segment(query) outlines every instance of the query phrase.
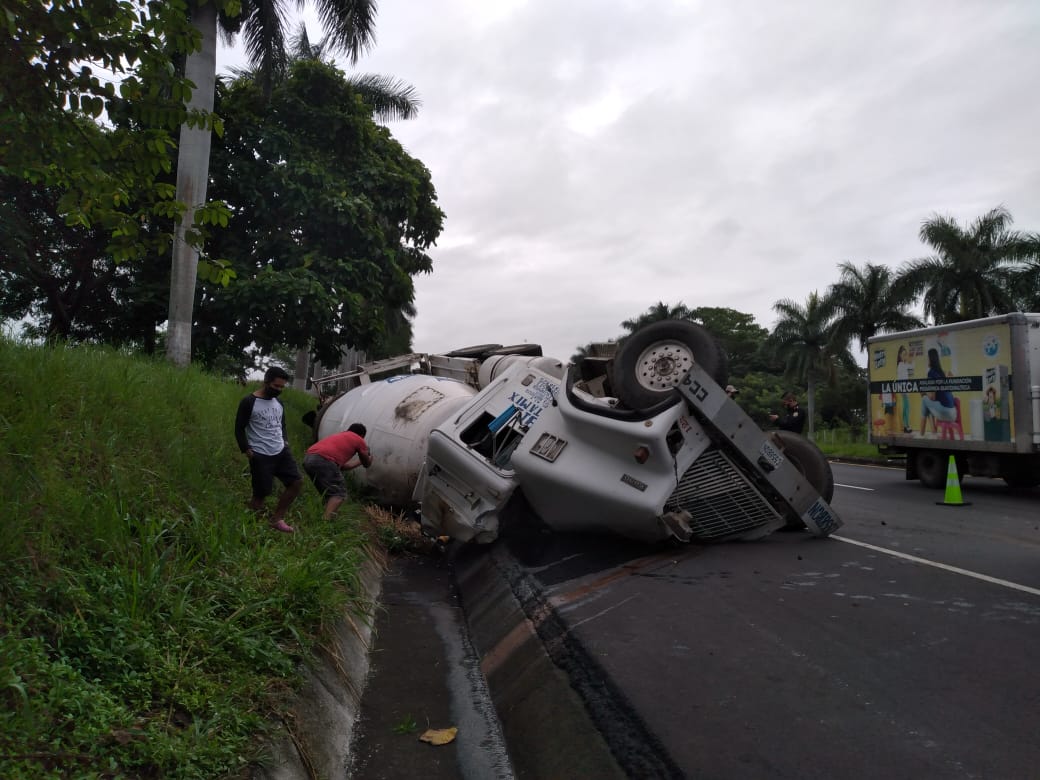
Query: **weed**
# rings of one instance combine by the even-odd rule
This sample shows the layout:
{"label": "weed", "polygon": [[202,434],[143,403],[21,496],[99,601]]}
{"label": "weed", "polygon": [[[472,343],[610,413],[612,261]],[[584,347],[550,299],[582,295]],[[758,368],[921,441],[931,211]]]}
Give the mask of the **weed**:
{"label": "weed", "polygon": [[419,523],[402,513],[397,513],[375,506],[365,506],[364,511],[375,530],[377,540],[388,553],[398,555],[406,553],[425,553],[431,550],[435,541],[423,535]]}
{"label": "weed", "polygon": [[415,733],[418,729],[418,725],[413,716],[408,714],[397,724],[393,728],[394,732],[401,735],[407,735]]}

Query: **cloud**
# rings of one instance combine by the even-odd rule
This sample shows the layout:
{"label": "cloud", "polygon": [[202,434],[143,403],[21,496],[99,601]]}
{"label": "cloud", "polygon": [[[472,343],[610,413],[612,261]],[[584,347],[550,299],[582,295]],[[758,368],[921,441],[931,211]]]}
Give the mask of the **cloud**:
{"label": "cloud", "polygon": [[376,45],[357,70],[393,75],[414,84],[424,103],[418,119],[391,124],[393,135],[430,168],[447,220],[434,257],[434,273],[417,280],[416,349],[439,350],[479,343],[540,342],[549,354],[567,358],[579,345],[620,335],[620,324],[658,302],[738,308],[771,327],[775,300],[802,300],[836,280],[838,262],[899,264],[928,253],[916,236],[921,221],[938,211],[966,222],[1003,203],[1023,230],[1040,230],[1040,163],[1035,152],[1040,19],[1031,0],[978,3],[971,0],[932,0],[906,5],[799,0],[783,4],[746,0],[659,1],[443,0],[437,3],[380,3]]}

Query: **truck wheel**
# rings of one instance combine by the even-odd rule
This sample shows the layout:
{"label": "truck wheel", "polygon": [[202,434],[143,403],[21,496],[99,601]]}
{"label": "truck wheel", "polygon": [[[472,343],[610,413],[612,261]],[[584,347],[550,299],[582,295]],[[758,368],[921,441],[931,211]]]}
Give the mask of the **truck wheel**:
{"label": "truck wheel", "polygon": [[[813,487],[828,504],[833,498],[834,486],[833,472],[825,456],[814,443],[802,436],[790,431],[772,431],[771,436],[772,440],[782,451],[784,455]],[[788,515],[786,528],[794,530],[806,527],[800,516]]]}
{"label": "truck wheel", "polygon": [[1005,474],[1002,478],[1009,487],[1014,488],[1033,488],[1040,485],[1040,476],[1032,475],[1017,475]]}
{"label": "truck wheel", "polygon": [[1040,485],[1040,464],[1031,460],[1012,462],[1010,458],[1004,460],[1001,470],[1001,477],[1010,488],[1032,488]]}
{"label": "truck wheel", "polygon": [[624,341],[620,347],[614,361],[614,388],[623,404],[634,411],[649,408],[668,398],[686,373],[695,362],[710,375],[717,384],[726,385],[727,371],[725,354],[711,334],[702,326],[688,321],[667,320],[653,323],[638,330]]}
{"label": "truck wheel", "polygon": [[916,456],[916,469],[920,481],[925,487],[936,489],[945,487],[947,479],[949,456],[945,453],[933,450],[920,450]]}

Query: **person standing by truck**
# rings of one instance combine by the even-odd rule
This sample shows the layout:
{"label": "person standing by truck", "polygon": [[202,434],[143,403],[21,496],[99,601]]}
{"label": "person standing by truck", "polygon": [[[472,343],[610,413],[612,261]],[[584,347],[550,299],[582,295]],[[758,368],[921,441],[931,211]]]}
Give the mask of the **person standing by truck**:
{"label": "person standing by truck", "polygon": [[372,465],[372,457],[364,438],[367,433],[366,427],[360,423],[353,423],[347,430],[324,437],[308,449],[303,461],[303,467],[325,501],[324,519],[330,519],[348,496],[343,476],[343,472],[361,465],[367,468]]}
{"label": "person standing by truck", "polygon": [[[922,418],[921,435],[924,436],[929,416],[932,418],[934,431],[936,421],[954,421],[956,417],[956,408],[952,393],[945,390],[939,390],[934,392],[925,393],[922,397]],[[946,375],[941,365],[939,353],[936,348],[930,348],[927,353],[929,366],[927,378],[931,380],[945,379]]]}
{"label": "person standing by truck", "polygon": [[289,507],[299,494],[302,487],[302,478],[287,441],[284,410],[278,398],[290,378],[283,368],[274,366],[265,371],[263,386],[241,400],[235,422],[235,436],[240,449],[248,458],[251,476],[252,495],[247,505],[256,513],[263,511],[266,498],[272,493],[275,476],[281,481],[285,488],[278,500],[270,520],[271,528],[286,533],[293,533],[295,529],[284,521]]}
{"label": "person standing by truck", "polygon": [[781,402],[785,409],[785,413],[782,417],[774,413],[769,415],[770,420],[777,423],[779,429],[793,432],[798,434],[802,434],[805,426],[805,417],[800,408],[797,397],[793,392],[789,391],[783,395]]}

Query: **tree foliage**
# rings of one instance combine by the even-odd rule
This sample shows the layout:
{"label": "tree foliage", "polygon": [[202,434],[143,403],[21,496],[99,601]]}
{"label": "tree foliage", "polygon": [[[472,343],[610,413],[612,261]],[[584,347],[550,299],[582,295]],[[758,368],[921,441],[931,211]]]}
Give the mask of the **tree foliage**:
{"label": "tree foliage", "polygon": [[1040,311],[1040,255],[1012,272],[1011,282],[1017,311],[1034,312]]}
{"label": "tree foliage", "polygon": [[888,267],[869,263],[860,268],[848,261],[838,265],[840,273],[839,281],[829,287],[823,301],[824,308],[835,317],[835,336],[849,344],[855,341],[861,350],[866,350],[868,340],[877,334],[919,328],[924,324],[908,310],[915,300],[914,292],[907,284],[901,284]]}
{"label": "tree foliage", "polygon": [[754,371],[732,379],[739,391],[736,401],[747,414],[762,428],[776,427],[769,419],[770,414],[781,410],[781,398],[789,388],[782,376],[778,373]]}
{"label": "tree foliage", "polygon": [[[181,98],[191,87],[171,64],[197,46],[183,0],[164,2],[137,0],[93,0],[89,3],[0,0],[0,21],[9,40],[0,50],[0,176],[13,180],[5,186],[18,187],[18,181],[46,187],[51,196],[57,196],[56,211],[68,224],[103,231],[108,238],[106,251],[117,261],[141,257],[155,250],[164,237],[140,228],[158,218],[168,219],[180,212],[172,187],[162,179],[171,166],[172,132],[184,122],[208,126],[212,117],[186,112]],[[103,132],[94,130],[104,120]]]}
{"label": "tree foliage", "polygon": [[[134,345],[150,353],[156,346],[156,330],[165,317],[165,287],[167,279],[165,266],[152,262],[117,262],[110,248],[111,235],[101,228],[68,223],[60,210],[63,192],[59,187],[32,183],[13,176],[0,177],[0,316],[10,320],[24,320],[23,334],[30,337]],[[140,224],[142,243],[160,243],[156,219]],[[90,123],[84,123],[84,133],[99,135],[106,131]]]}
{"label": "tree foliage", "polygon": [[[346,75],[348,82],[372,108],[376,117],[381,120],[408,120],[416,117],[421,106],[421,101],[413,85],[390,76],[378,74],[351,74]],[[285,67],[286,73],[290,63],[299,60],[313,60],[332,64],[333,38],[327,34],[316,44],[310,41],[305,24],[301,22],[295,34],[290,40]],[[260,80],[265,76],[259,67],[235,71],[236,75],[246,76]],[[284,72],[279,75],[284,77]]]}
{"label": "tree foliage", "polygon": [[809,424],[808,432],[811,437],[814,429],[816,384],[822,380],[834,383],[838,375],[838,367],[843,364],[851,368],[855,363],[846,345],[834,323],[833,317],[819,294],[815,291],[810,293],[804,305],[785,298],[774,305],[774,309],[780,316],[767,342],[784,363],[786,374],[807,388]]}
{"label": "tree foliage", "polygon": [[697,307],[688,310],[688,319],[703,324],[718,340],[728,355],[730,377],[743,377],[749,373],[757,371],[766,371],[769,367],[762,354],[761,349],[769,334],[767,329],[757,324],[753,315],[724,307]]}
{"label": "tree foliage", "polygon": [[276,84],[268,97],[256,80],[241,78],[219,92],[217,109],[227,119],[224,139],[213,149],[212,190],[233,212],[229,227],[211,240],[211,254],[227,259],[236,280],[225,287],[208,281],[198,311],[197,354],[207,360],[227,350],[242,350],[251,342],[267,352],[282,344],[298,348],[310,345],[319,361],[335,364],[342,344],[377,352],[393,329],[394,311],[409,313],[414,296],[413,276],[433,269],[427,251],[441,231],[443,217],[428,170],[372,119],[372,110],[337,68],[316,61],[294,62],[286,79]]}
{"label": "tree foliage", "polygon": [[[198,0],[191,9],[191,24],[201,44],[190,52],[185,62],[185,73],[195,74],[199,88],[185,97],[188,106],[211,107],[215,96],[215,54],[218,29],[229,39],[241,31],[250,62],[259,68],[262,91],[269,93],[287,70],[289,57],[285,43],[288,20],[285,4],[277,0],[222,0],[226,7],[209,5],[206,0]],[[185,366],[190,362],[192,353],[192,328],[199,255],[202,243],[184,232],[197,220],[194,213],[195,205],[205,200],[209,179],[210,136],[200,133],[189,123],[184,123],[180,132],[176,196],[185,208],[184,221],[177,225],[172,254],[167,345],[167,358],[176,365]],[[348,54],[353,63],[372,42],[376,9],[376,0],[315,0],[319,16],[331,46]],[[303,0],[297,0],[297,6],[303,6]]]}
{"label": "tree foliage", "polygon": [[816,415],[826,427],[850,426],[865,431],[868,385],[866,368],[839,362],[835,371],[835,381],[823,383],[818,387],[816,395]]}
{"label": "tree foliage", "polygon": [[1012,216],[1005,207],[998,207],[976,219],[969,227],[963,229],[952,217],[936,215],[923,222],[919,233],[920,239],[935,251],[934,255],[905,263],[900,272],[901,282],[915,295],[923,295],[924,312],[938,324],[950,323],[1010,312],[1017,308],[1015,293],[1015,272],[1022,267],[1018,264],[1040,258],[1040,237],[1011,230]]}
{"label": "tree foliage", "polygon": [[669,319],[680,320],[689,319],[690,309],[681,301],[674,305],[669,304],[659,301],[644,312],[633,319],[627,319],[620,323],[628,336],[650,323]]}

